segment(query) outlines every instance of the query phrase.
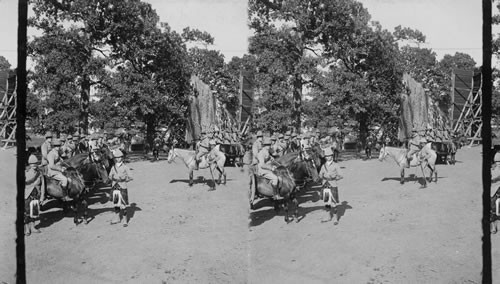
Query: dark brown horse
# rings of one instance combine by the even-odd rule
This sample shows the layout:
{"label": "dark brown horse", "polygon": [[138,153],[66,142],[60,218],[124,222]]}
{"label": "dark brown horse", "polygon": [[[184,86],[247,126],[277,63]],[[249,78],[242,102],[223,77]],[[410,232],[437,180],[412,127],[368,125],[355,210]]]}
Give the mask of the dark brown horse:
{"label": "dark brown horse", "polygon": [[66,190],[63,189],[58,181],[49,177],[44,176],[44,181],[45,191],[47,195],[55,199],[61,200],[65,203],[69,202],[71,206],[75,213],[74,219],[74,223],[77,224],[79,223],[79,216],[78,211],[79,205],[83,205],[84,211],[85,216],[87,209],[86,201],[84,197],[85,193],[85,186],[83,182],[82,178],[80,174],[76,169],[72,168],[67,168],[63,174],[68,178],[68,189]]}
{"label": "dark brown horse", "polygon": [[[294,203],[295,207],[294,217],[298,223],[298,212],[299,204],[296,195],[299,190],[298,183],[304,186],[309,179],[316,183],[319,179],[319,177],[314,160],[311,156],[306,157],[305,153],[299,152],[294,152],[286,154],[273,162],[277,167],[275,173],[279,178],[281,183],[280,185],[279,195],[284,198],[283,202],[285,211],[285,221],[289,223],[288,212],[288,206],[290,201]],[[254,201],[256,197],[272,198],[273,194],[273,190],[269,181],[252,173],[251,178],[249,192],[250,209],[254,209]],[[275,209],[279,210],[278,204],[275,200]]]}
{"label": "dark brown horse", "polygon": [[106,157],[98,153],[99,161],[92,161],[88,153],[82,153],[74,156],[64,161],[63,165],[71,167],[77,170],[81,176],[85,188],[84,192],[81,196],[81,203],[84,211],[83,214],[83,220],[86,225],[88,222],[88,199],[90,195],[94,193],[97,188],[102,188],[108,186],[110,181],[108,176],[108,172],[106,168]]}
{"label": "dark brown horse", "polygon": [[316,182],[319,180],[318,172],[322,162],[318,152],[317,154],[313,147],[313,150],[305,152],[301,151],[293,152],[286,154],[276,160],[277,164],[287,167],[291,172],[295,182],[299,189],[305,187],[309,181]]}
{"label": "dark brown horse", "polygon": [[[296,197],[297,189],[295,183],[291,174],[287,168],[283,166],[278,166],[275,171],[275,173],[279,179],[279,194],[283,199],[283,203],[285,211],[285,222],[289,223],[290,220],[288,215],[289,207],[289,202],[291,201],[295,204],[294,218],[298,223],[298,201]],[[259,176],[255,175],[251,175],[252,180],[249,194],[250,204],[251,209],[254,209],[254,205],[253,202],[256,197],[269,198],[273,198],[273,189],[271,184],[269,180],[265,178]],[[278,201],[274,200],[274,207],[277,212],[279,208]]]}

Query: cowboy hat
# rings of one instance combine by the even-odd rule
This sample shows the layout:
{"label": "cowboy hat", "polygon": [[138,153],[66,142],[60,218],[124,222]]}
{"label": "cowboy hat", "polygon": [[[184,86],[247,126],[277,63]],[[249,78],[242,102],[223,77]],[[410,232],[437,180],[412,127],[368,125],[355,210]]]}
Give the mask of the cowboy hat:
{"label": "cowboy hat", "polygon": [[123,157],[123,154],[121,150],[117,149],[115,149],[112,153],[115,158]]}

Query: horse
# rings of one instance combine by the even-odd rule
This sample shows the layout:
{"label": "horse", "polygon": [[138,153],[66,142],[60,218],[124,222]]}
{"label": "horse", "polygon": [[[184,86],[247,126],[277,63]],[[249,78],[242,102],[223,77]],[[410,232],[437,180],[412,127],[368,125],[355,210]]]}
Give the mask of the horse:
{"label": "horse", "polygon": [[321,161],[319,155],[313,151],[309,154],[299,151],[297,152],[292,152],[282,156],[276,160],[277,164],[285,166],[292,174],[292,176],[299,190],[306,186],[307,182],[310,181],[317,182],[319,179],[318,173],[321,166]]}
{"label": "horse", "polygon": [[[293,218],[298,222],[298,210],[299,206],[297,198],[296,199],[297,188],[293,178],[290,172],[284,165],[279,165],[274,172],[278,176],[280,188],[279,189],[279,195],[284,198],[283,203],[285,211],[285,222],[289,223],[290,221],[288,213],[289,209],[289,202],[292,201],[295,207]],[[253,211],[254,207],[253,202],[256,196],[260,197],[273,198],[273,188],[268,179],[255,175],[250,176],[252,180],[249,195],[250,203],[250,207]],[[277,200],[274,200],[274,207],[277,212],[279,208]]]}
{"label": "horse", "polygon": [[64,161],[63,164],[69,167],[75,168],[82,176],[83,181],[87,188],[95,188],[97,184],[101,183],[108,184],[109,182],[108,171],[106,168],[106,161],[101,154],[98,162],[92,162],[89,157],[88,153],[80,153]]}
{"label": "horse", "polygon": [[[45,191],[47,195],[53,198],[60,200],[64,202],[70,202],[71,206],[75,213],[74,222],[77,226],[79,223],[79,217],[78,212],[79,204],[83,205],[84,209],[84,215],[86,214],[87,208],[87,204],[84,198],[85,186],[83,182],[81,174],[77,170],[73,168],[69,167],[64,172],[65,176],[68,177],[68,192],[66,193],[63,189],[58,181],[52,178],[48,177],[44,175],[44,182],[42,186],[45,186]],[[86,218],[84,218],[84,219],[87,224]],[[68,196],[70,200],[68,200]]]}
{"label": "horse", "polygon": [[84,192],[81,197],[84,210],[83,215],[84,224],[88,224],[88,198],[91,192],[94,192],[98,185],[103,185],[107,186],[110,182],[108,174],[108,170],[106,168],[106,160],[101,155],[98,162],[92,162],[89,157],[88,153],[80,153],[64,161],[62,164],[77,170],[81,176],[85,188]]}
{"label": "horse", "polygon": [[[226,156],[221,151],[212,151],[203,157],[199,164],[199,169],[209,168],[211,175],[213,183],[209,190],[215,190],[215,184],[221,184],[221,179],[223,175],[224,179],[223,185],[227,184],[226,183],[226,174],[224,169],[224,165],[226,160]],[[193,186],[193,172],[196,167],[195,155],[195,151],[191,150],[187,150],[178,148],[171,148],[168,154],[167,160],[169,164],[178,157],[182,159],[189,171],[189,186]],[[217,181],[214,180],[214,170],[216,170],[220,173]]]}
{"label": "horse", "polygon": [[[281,179],[279,192],[280,196],[284,197],[284,208],[286,212],[285,219],[287,223],[289,222],[288,213],[288,206],[290,201],[294,203],[295,207],[294,217],[298,223],[298,210],[299,206],[296,197],[297,192],[304,186],[309,179],[315,182],[319,182],[319,177],[314,160],[311,157],[307,158],[304,157],[302,152],[293,152],[284,155],[278,159],[273,161],[273,164],[277,166],[275,173]],[[250,182],[249,195],[250,208],[254,210],[254,201],[256,196],[273,198],[273,190],[271,185],[267,179],[260,177],[252,173]],[[275,210],[278,210],[278,203],[274,202]],[[289,177],[291,180],[287,181]]]}
{"label": "horse", "polygon": [[430,182],[432,182],[432,177],[434,173],[435,177],[435,181],[437,184],[437,171],[435,166],[437,155],[435,151],[431,147],[431,143],[427,143],[419,152],[413,155],[413,159],[411,160],[410,165],[408,165],[406,155],[408,150],[404,148],[400,148],[385,146],[382,147],[380,151],[379,160],[382,161],[388,156],[392,157],[399,166],[401,175],[400,183],[404,185],[405,174],[404,172],[405,168],[420,166],[422,170],[422,174],[424,175],[424,183],[423,187],[426,187],[427,183],[426,177],[424,172],[424,168],[429,168],[431,172],[430,175]]}

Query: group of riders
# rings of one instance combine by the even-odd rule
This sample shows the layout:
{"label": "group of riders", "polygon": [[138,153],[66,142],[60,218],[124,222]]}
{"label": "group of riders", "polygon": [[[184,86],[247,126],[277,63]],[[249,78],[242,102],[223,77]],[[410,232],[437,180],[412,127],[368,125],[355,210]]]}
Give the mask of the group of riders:
{"label": "group of riders", "polygon": [[320,176],[325,180],[333,180],[340,179],[339,167],[329,167],[330,163],[336,163],[339,151],[339,142],[336,136],[329,136],[321,137],[320,131],[318,130],[312,134],[299,134],[288,131],[285,133],[276,133],[270,136],[264,136],[262,130],[256,131],[256,138],[252,145],[251,151],[252,155],[251,165],[255,173],[260,176],[269,180],[273,190],[273,199],[277,200],[281,198],[279,195],[279,179],[275,172],[276,167],[275,160],[288,153],[295,152],[300,152],[302,158],[307,159],[315,152],[320,156],[325,158],[328,164],[323,165]]}
{"label": "group of riders", "polygon": [[[40,207],[44,205],[48,199],[46,188],[42,183],[43,176],[57,181],[63,193],[62,201],[73,201],[69,194],[69,186],[71,183],[71,178],[66,175],[66,169],[72,167],[67,161],[77,155],[84,156],[84,160],[80,163],[97,163],[101,166],[104,159],[113,159],[115,167],[108,167],[109,174],[109,178],[113,183],[113,185],[118,184],[123,187],[123,181],[127,181],[130,179],[122,176],[127,176],[128,172],[124,175],[120,173],[123,158],[126,151],[124,143],[114,143],[106,133],[96,133],[89,135],[82,135],[76,134],[72,135],[60,134],[59,137],[49,132],[44,135],[45,141],[40,145],[41,158],[40,162],[34,153],[29,154],[28,165],[25,172],[26,179],[25,200],[25,232],[28,236],[32,231],[39,232],[34,226],[33,204],[35,204],[38,212]],[[108,156],[104,155],[107,150]]]}

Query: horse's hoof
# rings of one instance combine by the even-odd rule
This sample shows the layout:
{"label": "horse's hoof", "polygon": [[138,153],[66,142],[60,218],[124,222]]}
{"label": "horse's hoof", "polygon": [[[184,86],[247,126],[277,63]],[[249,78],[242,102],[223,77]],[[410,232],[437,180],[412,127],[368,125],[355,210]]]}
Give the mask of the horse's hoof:
{"label": "horse's hoof", "polygon": [[214,187],[210,187],[208,191],[213,191],[217,188]]}

